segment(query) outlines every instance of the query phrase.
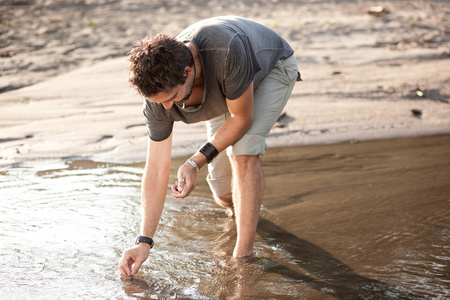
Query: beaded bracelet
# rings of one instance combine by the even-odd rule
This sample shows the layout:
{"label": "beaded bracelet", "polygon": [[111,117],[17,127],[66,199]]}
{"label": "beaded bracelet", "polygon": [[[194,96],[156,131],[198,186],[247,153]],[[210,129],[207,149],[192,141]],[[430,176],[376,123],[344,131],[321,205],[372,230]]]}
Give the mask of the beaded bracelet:
{"label": "beaded bracelet", "polygon": [[218,155],[218,151],[213,144],[209,143],[211,142],[206,142],[199,150],[199,152],[203,154],[206,158],[209,164],[210,163],[211,163],[214,158]]}

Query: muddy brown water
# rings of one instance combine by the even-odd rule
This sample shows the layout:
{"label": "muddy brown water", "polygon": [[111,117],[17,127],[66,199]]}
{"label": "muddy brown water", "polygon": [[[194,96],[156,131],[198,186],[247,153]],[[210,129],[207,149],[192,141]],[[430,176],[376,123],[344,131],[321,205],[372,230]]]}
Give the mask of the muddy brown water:
{"label": "muddy brown water", "polygon": [[[117,266],[122,251],[132,244],[139,227],[140,182],[144,164],[121,165],[86,161],[67,161],[61,164],[6,168],[0,170],[0,298],[5,299],[46,299],[50,298],[123,299],[219,299],[223,298],[282,299],[445,299],[450,297],[450,209],[450,135],[414,138],[269,149],[263,160],[266,183],[266,190],[255,246],[256,257],[250,262],[238,263],[230,259],[236,235],[234,220],[225,217],[223,211],[214,204],[204,180],[205,170],[201,171],[199,183],[194,195],[184,200],[176,200],[169,195],[155,241],[155,247],[140,273],[131,279],[120,278]],[[172,166],[172,177],[182,159],[175,160]]]}

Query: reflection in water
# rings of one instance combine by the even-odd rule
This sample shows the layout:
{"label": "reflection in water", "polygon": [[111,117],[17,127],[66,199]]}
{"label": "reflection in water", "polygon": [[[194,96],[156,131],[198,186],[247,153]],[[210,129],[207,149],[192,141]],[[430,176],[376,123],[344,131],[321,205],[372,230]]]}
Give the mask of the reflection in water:
{"label": "reflection in water", "polygon": [[[256,256],[248,262],[237,262],[231,258],[236,236],[235,220],[225,217],[223,210],[214,204],[204,181],[200,182],[194,196],[181,201],[168,196],[151,255],[134,278],[121,278],[117,266],[121,254],[133,241],[139,229],[141,164],[124,165],[77,161],[51,166],[18,167],[0,170],[0,266],[2,274],[0,297],[10,299],[47,299],[49,295],[59,298],[84,298],[155,299],[159,298],[220,299],[264,298],[285,299],[420,299],[449,297],[449,201],[448,172],[450,165],[450,138],[446,136],[402,140],[370,142],[354,145],[320,146],[270,150],[264,160],[267,190],[255,245]],[[173,162],[173,175],[179,162]]]}

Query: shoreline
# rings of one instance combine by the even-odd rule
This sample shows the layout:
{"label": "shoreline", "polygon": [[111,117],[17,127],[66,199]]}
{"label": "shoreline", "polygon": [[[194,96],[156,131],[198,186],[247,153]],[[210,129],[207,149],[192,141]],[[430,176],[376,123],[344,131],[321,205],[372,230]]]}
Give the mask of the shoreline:
{"label": "shoreline", "polygon": [[[52,162],[70,159],[85,159],[112,162],[133,162],[145,160],[147,143],[146,128],[141,108],[141,99],[127,87],[126,58],[119,58],[104,61],[48,80],[26,88],[0,94],[0,167],[31,163]],[[370,94],[359,98],[344,93],[329,97],[330,90],[316,87],[323,84],[324,70],[305,66],[301,69],[307,74],[305,81],[297,83],[281,118],[267,138],[268,147],[339,143],[346,141],[373,140],[450,133],[450,105],[444,102],[417,97],[404,99],[394,94],[383,94],[387,98],[373,99]],[[174,136],[172,156],[176,157],[193,153],[206,141],[206,130],[203,123],[187,124],[176,122],[174,126]],[[353,67],[349,67],[347,78],[327,78],[331,84],[353,81],[353,76],[365,76],[363,71],[352,74]],[[412,66],[402,67],[410,72],[433,67],[434,62],[425,61]],[[450,69],[450,58],[441,62],[440,67]],[[437,83],[446,81],[446,72],[435,79]],[[387,86],[389,77],[373,84]],[[383,72],[383,67],[374,67],[370,73]],[[426,71],[419,75],[426,76]]]}
{"label": "shoreline", "polygon": [[[90,169],[93,165],[145,165],[146,159],[144,158],[139,158],[123,160],[104,159],[102,155],[97,156],[81,156],[53,157],[30,159],[8,164],[0,164],[0,171],[10,168],[33,167],[42,167],[63,164],[67,162],[79,162],[81,166],[85,166]],[[320,143],[306,143],[292,144],[286,143],[278,145],[279,144],[274,144],[266,148],[266,154],[275,151],[297,148],[329,147],[331,149],[337,146],[343,146],[347,144],[353,144],[368,143],[372,144],[377,143],[383,144],[391,142],[394,143],[402,140],[406,140],[428,138],[446,138],[450,135],[450,131],[443,131],[441,132],[431,132],[426,134],[414,135],[384,136],[379,138],[365,139],[333,140]],[[177,151],[177,155],[172,155],[172,162],[181,162],[180,160],[188,157],[193,153],[184,153]],[[262,155],[261,157],[262,161],[266,155]],[[201,173],[205,173],[203,169]]]}

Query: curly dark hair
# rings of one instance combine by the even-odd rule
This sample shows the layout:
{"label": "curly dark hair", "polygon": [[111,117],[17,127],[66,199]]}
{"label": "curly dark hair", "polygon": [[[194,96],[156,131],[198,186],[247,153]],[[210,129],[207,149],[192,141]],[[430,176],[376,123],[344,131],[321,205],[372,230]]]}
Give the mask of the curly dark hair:
{"label": "curly dark hair", "polygon": [[184,72],[186,66],[192,66],[194,62],[192,54],[187,46],[180,41],[163,33],[160,33],[152,37],[146,37],[136,43],[131,49],[129,53],[129,58],[130,64],[128,68],[129,72],[129,82],[131,87],[144,97],[150,97],[162,92],[169,92],[178,85],[185,83],[186,79]]}

